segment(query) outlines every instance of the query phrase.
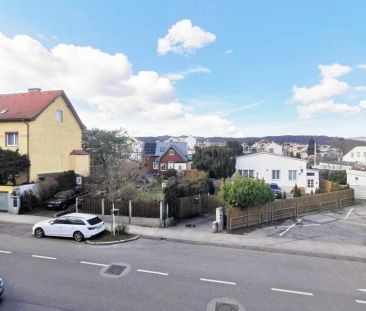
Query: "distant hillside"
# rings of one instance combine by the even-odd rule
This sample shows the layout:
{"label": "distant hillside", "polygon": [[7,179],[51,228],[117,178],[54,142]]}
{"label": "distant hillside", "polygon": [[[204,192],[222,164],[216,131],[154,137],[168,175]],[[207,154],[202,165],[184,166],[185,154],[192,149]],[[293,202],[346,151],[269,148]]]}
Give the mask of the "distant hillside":
{"label": "distant hillside", "polygon": [[[280,136],[276,136],[254,137],[236,138],[230,137],[196,137],[197,139],[202,140],[207,140],[214,143],[222,143],[228,140],[236,140],[240,142],[253,143],[262,139],[273,141],[277,143],[282,144],[286,142],[301,144],[307,144],[312,137],[317,144],[327,144],[342,149],[343,154],[347,153],[352,149],[357,146],[366,146],[366,138],[362,140],[358,138],[360,140],[337,137],[322,136],[300,135],[284,135]],[[163,136],[149,137],[136,137],[145,142],[153,142],[159,139],[159,140],[163,141],[168,139],[171,135],[161,135]]]}

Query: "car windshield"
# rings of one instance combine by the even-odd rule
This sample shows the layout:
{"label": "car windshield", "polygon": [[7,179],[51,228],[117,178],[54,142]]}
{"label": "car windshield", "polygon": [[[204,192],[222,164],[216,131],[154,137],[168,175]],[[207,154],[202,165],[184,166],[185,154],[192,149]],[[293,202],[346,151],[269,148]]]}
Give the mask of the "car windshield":
{"label": "car windshield", "polygon": [[99,223],[103,221],[98,217],[95,217],[86,221],[91,225],[94,225]]}
{"label": "car windshield", "polygon": [[72,190],[65,190],[67,191],[62,191],[58,193],[53,197],[57,198],[63,198],[71,194],[72,192]]}
{"label": "car windshield", "polygon": [[271,189],[278,190],[280,189],[278,185],[276,184],[272,184],[270,185]]}

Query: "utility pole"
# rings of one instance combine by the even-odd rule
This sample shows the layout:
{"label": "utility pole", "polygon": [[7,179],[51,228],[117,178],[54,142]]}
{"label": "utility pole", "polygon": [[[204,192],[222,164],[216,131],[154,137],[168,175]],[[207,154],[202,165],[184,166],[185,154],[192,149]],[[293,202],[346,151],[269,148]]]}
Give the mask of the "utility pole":
{"label": "utility pole", "polygon": [[314,167],[316,164],[316,150],[317,146],[316,142],[314,142]]}

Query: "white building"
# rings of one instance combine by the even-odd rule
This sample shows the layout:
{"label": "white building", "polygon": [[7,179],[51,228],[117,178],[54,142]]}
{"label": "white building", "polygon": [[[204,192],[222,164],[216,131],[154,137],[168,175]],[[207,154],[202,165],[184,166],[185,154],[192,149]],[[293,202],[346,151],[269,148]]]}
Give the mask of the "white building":
{"label": "white building", "polygon": [[366,199],[366,171],[354,170],[347,170],[347,182],[352,189],[353,187],[355,195],[355,199],[359,199],[364,200]]}
{"label": "white building", "polygon": [[281,155],[283,154],[283,150],[282,146],[278,144],[273,141],[261,140],[252,145],[252,149],[253,151],[258,153],[260,152],[264,152],[273,153]]}
{"label": "white building", "polygon": [[131,158],[135,160],[141,160],[143,155],[144,147],[144,142],[137,139],[138,138],[132,137],[130,139],[131,147],[132,151]]}
{"label": "white building", "polygon": [[248,155],[244,155],[236,158],[236,171],[245,178],[250,177],[262,179],[267,183],[277,183],[285,192],[291,192],[296,185],[307,193],[315,192],[316,189],[319,188],[319,171],[307,168],[307,160],[284,156],[272,153],[256,153]]}
{"label": "white building", "polygon": [[173,137],[171,137],[164,142],[168,142],[170,143],[177,142],[183,142],[187,143],[188,153],[189,160],[190,159],[192,159],[192,157],[195,151],[195,147],[197,144],[197,139],[191,135],[187,136]]}
{"label": "white building", "polygon": [[366,146],[358,146],[354,148],[349,152],[345,155],[343,157],[343,161],[364,164],[366,165]]}

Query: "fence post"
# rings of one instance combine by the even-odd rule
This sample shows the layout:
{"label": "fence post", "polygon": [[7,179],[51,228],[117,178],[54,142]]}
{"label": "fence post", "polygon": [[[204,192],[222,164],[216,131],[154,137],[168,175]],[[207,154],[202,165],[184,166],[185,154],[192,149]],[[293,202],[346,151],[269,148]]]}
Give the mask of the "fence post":
{"label": "fence post", "polygon": [[296,206],[295,209],[295,217],[297,220],[298,216],[298,206]]}
{"label": "fence post", "polygon": [[104,220],[105,210],[105,200],[103,197],[101,202],[102,214],[102,220]]}
{"label": "fence post", "polygon": [[166,218],[169,218],[169,206],[167,202],[166,205]]}
{"label": "fence post", "polygon": [[162,227],[163,223],[163,204],[164,203],[160,202],[160,224]]}
{"label": "fence post", "polygon": [[132,216],[132,202],[133,201],[129,200],[129,224],[131,224]]}
{"label": "fence post", "polygon": [[80,198],[76,197],[75,206],[75,210],[77,214],[78,212],[78,202],[79,200],[78,199]]}

